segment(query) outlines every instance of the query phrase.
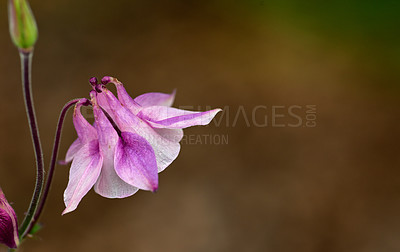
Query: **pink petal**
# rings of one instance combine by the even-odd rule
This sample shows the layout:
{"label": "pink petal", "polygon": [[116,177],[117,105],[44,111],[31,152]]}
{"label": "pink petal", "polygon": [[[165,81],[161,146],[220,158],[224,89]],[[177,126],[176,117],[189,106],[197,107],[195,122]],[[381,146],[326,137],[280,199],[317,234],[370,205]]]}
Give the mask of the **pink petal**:
{"label": "pink petal", "polygon": [[67,152],[66,155],[65,161],[62,161],[62,163],[68,163],[72,160],[75,155],[82,147],[83,146],[80,139],[78,138],[72,143]]}
{"label": "pink petal", "polygon": [[17,218],[15,212],[11,206],[8,202],[1,188],[0,189],[0,243],[7,245],[10,248],[15,248],[19,245],[18,228]]}
{"label": "pink petal", "polygon": [[117,81],[112,83],[115,84],[117,91],[119,101],[126,107],[135,115],[140,111],[142,107],[153,106],[157,105],[162,106],[171,106],[175,98],[175,89],[172,94],[157,93],[157,92],[150,93],[146,93],[137,97],[134,99],[128,94],[122,83]]}
{"label": "pink petal", "polygon": [[161,136],[165,138],[170,141],[175,142],[180,142],[182,139],[184,134],[182,129],[176,129],[158,128],[154,128],[154,131],[158,133]]}
{"label": "pink petal", "polygon": [[78,205],[81,200],[93,186],[97,180],[99,176],[103,162],[103,158],[100,153],[99,148],[99,144],[97,140],[93,140],[83,146],[75,156],[70,169],[69,182],[67,187],[64,193],[64,200],[66,207],[62,214],[63,215],[76,209]]}
{"label": "pink petal", "polygon": [[89,123],[82,115],[81,111],[82,103],[87,101],[86,99],[82,99],[82,102],[78,102],[75,107],[74,109],[73,120],[74,125],[78,135],[78,139],[75,140],[70,147],[67,152],[65,160],[59,162],[60,164],[65,165],[71,161],[79,150],[81,149],[84,144],[97,138],[97,134],[95,128],[91,125]]}
{"label": "pink petal", "polygon": [[197,112],[178,109],[169,107],[161,106],[153,106],[144,108],[139,112],[138,116],[143,119],[150,123],[151,126],[157,128],[169,128],[171,129],[184,128],[197,125],[206,125],[210,123],[210,122],[221,109],[216,109],[204,112]]}
{"label": "pink petal", "polygon": [[78,103],[75,107],[73,117],[73,122],[79,138],[81,139],[82,143],[83,144],[84,144],[92,140],[97,138],[97,134],[95,128],[82,116],[80,108],[81,108],[82,104]]}
{"label": "pink petal", "polygon": [[147,93],[141,95],[135,98],[134,101],[143,107],[154,106],[166,106],[170,107],[173,103],[175,98],[176,91],[174,89],[173,93],[169,94],[155,92]]}
{"label": "pink petal", "polygon": [[121,104],[115,96],[108,90],[104,88],[104,91],[97,95],[98,102],[101,107],[106,110],[121,130],[122,131],[135,133],[146,139],[152,147],[155,153],[159,172],[165,169],[178,156],[180,149],[180,144],[163,137],[154,130],[150,125],[134,115],[131,111]]}
{"label": "pink petal", "polygon": [[17,248],[18,240],[17,230],[15,230],[14,225],[15,221],[13,219],[4,209],[0,209],[0,243],[5,245],[11,248]]}
{"label": "pink petal", "polygon": [[119,177],[131,185],[144,190],[156,191],[158,187],[158,173],[156,159],[153,148],[151,146],[144,138],[136,134],[128,132],[122,132],[115,151],[115,165],[116,171]]}
{"label": "pink petal", "polygon": [[111,124],[97,104],[93,99],[93,110],[95,118],[97,132],[99,140],[100,148],[103,158],[103,164],[100,175],[94,187],[95,192],[104,197],[111,198],[124,198],[132,195],[138,191],[138,188],[132,186],[123,181],[116,173],[114,167],[114,159],[115,147],[119,137],[117,133]]}
{"label": "pink petal", "polygon": [[100,175],[97,181],[94,186],[95,192],[104,197],[109,198],[123,198],[128,197],[136,193],[139,189],[125,182],[119,177],[115,171],[114,166],[114,159],[105,159]]}
{"label": "pink petal", "polygon": [[[128,94],[122,83],[118,82],[112,82],[115,84],[117,91],[118,99],[123,106],[127,107],[132,113],[136,114],[140,111],[141,107],[138,103],[136,103],[132,97]],[[102,106],[103,108],[103,109],[107,110],[106,108]]]}

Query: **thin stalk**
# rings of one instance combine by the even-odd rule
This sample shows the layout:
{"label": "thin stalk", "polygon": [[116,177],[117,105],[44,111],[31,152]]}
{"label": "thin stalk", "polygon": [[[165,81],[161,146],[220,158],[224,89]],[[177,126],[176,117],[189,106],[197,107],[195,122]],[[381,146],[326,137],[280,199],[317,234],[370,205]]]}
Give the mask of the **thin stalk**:
{"label": "thin stalk", "polygon": [[52,153],[51,160],[46,181],[45,186],[42,197],[33,220],[27,230],[27,234],[31,231],[35,224],[39,219],[44,207],[49,191],[50,191],[52,179],[54,174],[58,153],[61,137],[62,129],[66,114],[68,112],[69,108],[76,104],[81,99],[74,99],[65,104],[61,111],[56,129]]}
{"label": "thin stalk", "polygon": [[26,110],[31,133],[32,140],[35,154],[36,164],[36,179],[35,188],[27,213],[24,220],[19,228],[19,235],[21,240],[26,235],[31,222],[33,221],[34,217],[43,187],[44,175],[43,157],[39,134],[39,131],[37,125],[36,118],[33,101],[31,83],[31,66],[33,51],[31,50],[20,50],[20,54],[22,75],[22,83]]}

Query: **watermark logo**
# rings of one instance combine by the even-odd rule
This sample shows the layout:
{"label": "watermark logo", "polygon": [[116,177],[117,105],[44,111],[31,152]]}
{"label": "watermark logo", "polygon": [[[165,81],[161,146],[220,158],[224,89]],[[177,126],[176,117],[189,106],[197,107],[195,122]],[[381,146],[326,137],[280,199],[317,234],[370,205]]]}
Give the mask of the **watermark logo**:
{"label": "watermark logo", "polygon": [[[223,109],[206,127],[214,127],[218,128],[222,127],[227,128],[241,127],[256,128],[264,128],[268,127],[273,128],[283,128],[287,127],[292,128],[313,128],[317,126],[317,105],[259,105],[252,107],[241,106],[225,106]],[[198,135],[192,134],[181,136],[178,133],[176,141],[187,144],[225,145],[229,143],[229,134],[210,134]],[[211,106],[180,106],[177,108],[190,111],[203,111],[212,110]],[[82,112],[83,116],[89,120],[93,120],[93,113],[92,109],[88,107],[83,107]],[[164,118],[170,118],[172,115],[165,114],[160,116]],[[188,112],[190,115],[192,112]]]}
{"label": "watermark logo", "polygon": [[[317,105],[274,105],[270,106],[264,105],[258,105],[250,108],[242,105],[237,107],[225,106],[221,112],[211,121],[210,125],[218,127],[224,126],[225,127],[236,127],[240,126],[251,127],[270,127],[275,128],[292,127],[290,128],[305,127],[312,128],[317,126]],[[200,111],[211,110],[210,106],[203,107],[185,106],[180,106],[179,109],[192,110],[196,110]]]}
{"label": "watermark logo", "polygon": [[227,145],[229,142],[229,135],[227,134],[200,134],[198,135],[190,134],[188,135],[184,135],[181,141],[181,143],[188,145],[202,144],[213,145]]}

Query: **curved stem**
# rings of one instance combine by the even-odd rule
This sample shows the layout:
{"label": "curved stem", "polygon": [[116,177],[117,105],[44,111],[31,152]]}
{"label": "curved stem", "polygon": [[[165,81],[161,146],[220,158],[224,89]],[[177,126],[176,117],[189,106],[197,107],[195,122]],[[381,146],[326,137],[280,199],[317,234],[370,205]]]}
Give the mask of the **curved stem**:
{"label": "curved stem", "polygon": [[52,153],[51,160],[47,177],[45,186],[42,197],[35,215],[33,220],[27,229],[27,233],[29,233],[39,219],[44,207],[50,189],[53,176],[57,159],[59,147],[61,136],[62,129],[66,113],[68,112],[69,108],[76,104],[81,99],[74,99],[65,104],[61,111],[58,122],[55,135]]}
{"label": "curved stem", "polygon": [[31,85],[31,63],[33,52],[32,50],[26,51],[20,50],[21,65],[22,75],[22,81],[24,97],[27,115],[29,123],[32,138],[36,161],[36,181],[35,188],[27,213],[19,229],[19,235],[21,239],[26,235],[28,227],[33,220],[41,193],[43,186],[44,169],[43,164],[43,157],[40,140],[38,127],[37,126],[35,111],[34,109]]}

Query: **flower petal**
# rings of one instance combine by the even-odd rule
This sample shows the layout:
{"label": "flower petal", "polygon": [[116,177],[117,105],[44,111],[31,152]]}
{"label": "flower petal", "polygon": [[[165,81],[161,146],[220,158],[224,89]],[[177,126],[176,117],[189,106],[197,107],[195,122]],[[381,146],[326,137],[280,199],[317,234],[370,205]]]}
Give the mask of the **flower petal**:
{"label": "flower petal", "polygon": [[78,135],[78,139],[77,139],[72,143],[67,152],[65,160],[60,161],[58,164],[65,165],[71,161],[76,154],[82,147],[84,144],[97,138],[97,134],[95,128],[82,116],[81,109],[82,105],[87,102],[87,99],[81,99],[75,106],[73,116],[73,121],[76,131]]}
{"label": "flower petal", "polygon": [[122,83],[118,82],[113,83],[115,84],[117,90],[118,100],[133,113],[136,115],[139,111],[140,111],[141,107],[127,92]]}
{"label": "flower petal", "polygon": [[145,139],[137,134],[126,132],[122,132],[115,151],[115,166],[118,176],[126,182],[140,189],[147,190],[156,191],[158,187],[158,174],[156,158],[152,147]]}
{"label": "flower petal", "polygon": [[197,112],[178,109],[169,107],[161,106],[152,106],[144,108],[139,112],[138,117],[139,117],[149,122],[152,127],[159,128],[169,128],[171,129],[184,128],[197,125],[206,125],[210,123],[210,122],[221,109],[216,109],[204,112]]}
{"label": "flower petal", "polygon": [[176,91],[174,89],[173,93],[169,94],[155,92],[147,93],[141,95],[135,98],[134,101],[143,107],[156,106],[166,106],[170,107],[173,103],[175,98]]}
{"label": "flower petal", "polygon": [[154,130],[150,125],[133,114],[131,111],[121,104],[119,100],[108,90],[104,88],[103,92],[97,95],[98,102],[101,107],[106,110],[121,130],[121,131],[135,133],[141,136],[147,140],[153,148],[156,158],[159,172],[165,169],[178,156],[180,149],[180,144],[163,137]]}
{"label": "flower petal", "polygon": [[0,187],[0,243],[7,245],[10,248],[15,248],[19,245],[18,228],[17,218],[15,212],[8,202],[3,192]]}
{"label": "flower petal", "polygon": [[117,133],[110,122],[102,111],[97,104],[95,96],[92,99],[93,110],[96,124],[97,133],[99,140],[100,151],[101,151],[103,158],[103,164],[100,175],[94,187],[95,192],[104,197],[111,198],[124,198],[132,195],[138,191],[139,189],[125,182],[119,177],[115,171],[114,166],[114,159],[115,147],[119,137]]}
{"label": "flower petal", "polygon": [[80,139],[78,137],[71,145],[68,150],[66,154],[66,157],[64,161],[61,161],[63,165],[64,164],[69,163],[73,158],[75,155],[82,147],[83,146]]}
{"label": "flower petal", "polygon": [[76,209],[78,205],[81,200],[93,186],[97,180],[99,176],[103,162],[103,158],[100,153],[99,148],[99,144],[97,140],[93,140],[83,146],[75,156],[70,169],[69,183],[64,193],[64,200],[66,207],[62,214],[63,215]]}
{"label": "flower petal", "polygon": [[129,95],[121,82],[116,80],[112,82],[115,84],[117,91],[119,101],[136,115],[140,111],[142,107],[153,106],[172,106],[175,98],[176,91],[174,89],[173,93],[169,94],[155,92],[142,94],[134,99]]}
{"label": "flower petal", "polygon": [[170,141],[175,142],[180,142],[182,139],[184,134],[182,129],[176,129],[158,128],[154,128],[155,133],[156,132],[163,137]]}
{"label": "flower petal", "polygon": [[81,103],[77,103],[74,110],[73,117],[73,122],[79,138],[81,139],[82,144],[85,144],[90,141],[97,138],[97,134],[95,128],[83,117],[80,109],[82,105]]}
{"label": "flower petal", "polygon": [[139,189],[127,183],[120,178],[117,174],[114,168],[114,160],[105,159],[100,175],[97,181],[94,186],[95,192],[104,197],[109,198],[123,198],[128,197],[136,193]]}

